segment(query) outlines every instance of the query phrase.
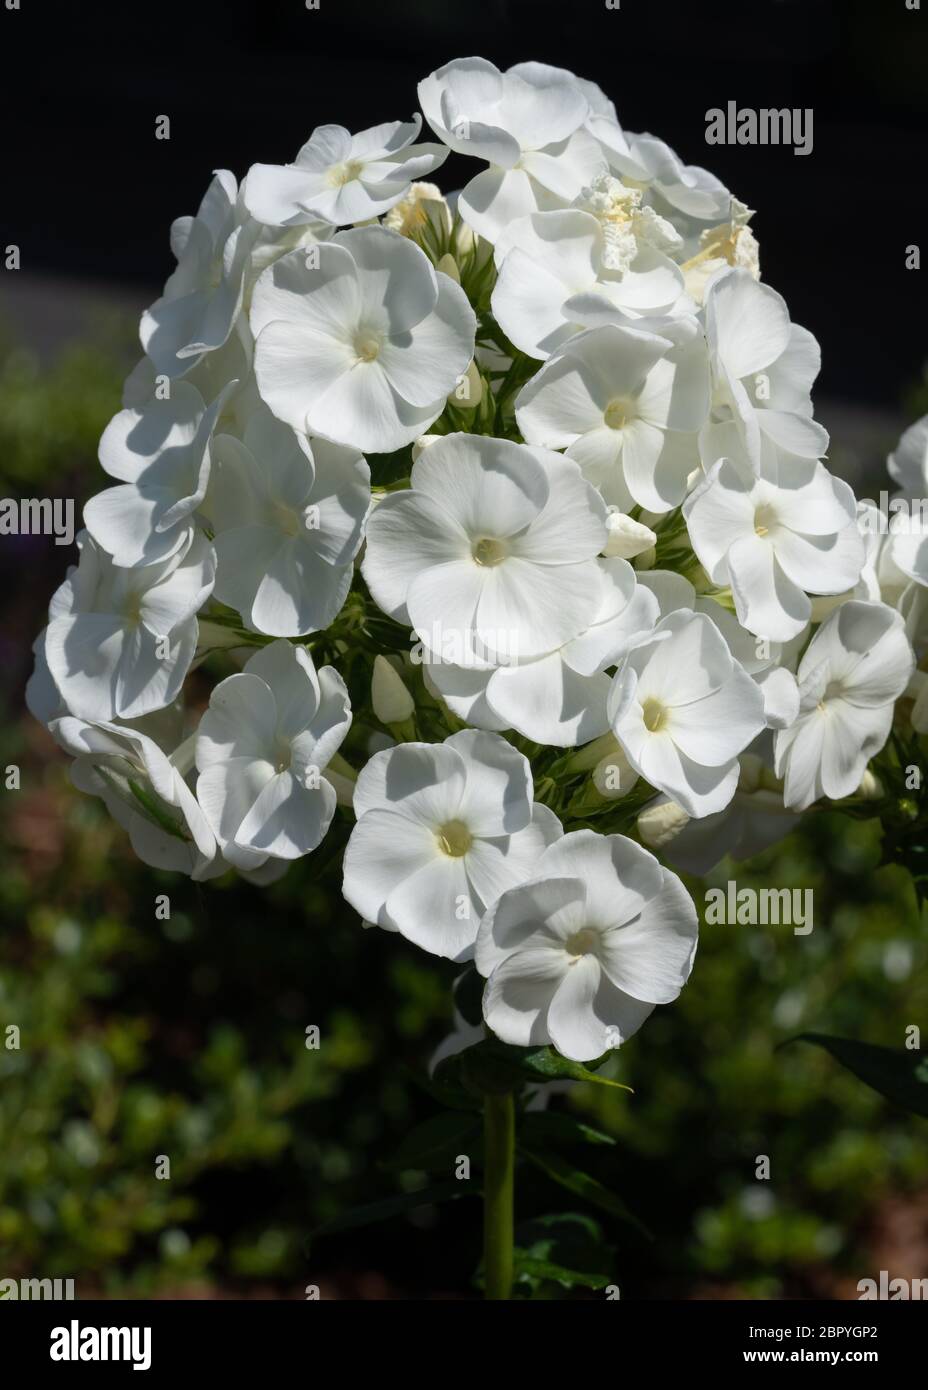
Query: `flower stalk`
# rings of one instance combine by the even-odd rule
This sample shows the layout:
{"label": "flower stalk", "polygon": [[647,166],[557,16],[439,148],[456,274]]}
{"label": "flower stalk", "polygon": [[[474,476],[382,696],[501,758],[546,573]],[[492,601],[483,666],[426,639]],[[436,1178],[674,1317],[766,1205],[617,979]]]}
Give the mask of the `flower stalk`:
{"label": "flower stalk", "polygon": [[511,1296],[513,1273],[513,1228],[515,1137],[515,1107],[512,1092],[486,1094],[484,1104],[485,1182],[484,1191],[484,1254],[485,1298],[489,1300],[508,1300]]}

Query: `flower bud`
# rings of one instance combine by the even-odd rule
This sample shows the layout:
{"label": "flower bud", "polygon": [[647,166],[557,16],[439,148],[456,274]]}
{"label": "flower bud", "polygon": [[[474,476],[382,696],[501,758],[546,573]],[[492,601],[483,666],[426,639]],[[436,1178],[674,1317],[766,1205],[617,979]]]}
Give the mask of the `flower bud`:
{"label": "flower bud", "polygon": [[606,754],[593,769],[592,779],[598,793],[606,799],[617,799],[627,794],[638,780],[638,774],[632,767],[623,751],[620,749],[615,752]]}
{"label": "flower bud", "polygon": [[457,284],[461,284],[460,275],[457,264],[453,256],[449,253],[445,253],[438,261],[435,268],[438,271],[446,275]]}
{"label": "flower bud", "polygon": [[642,810],[638,817],[637,824],[638,833],[643,843],[654,850],[672,841],[688,823],[690,818],[678,804],[668,799],[658,799]]}
{"label": "flower bud", "polygon": [[411,456],[414,463],[428,446],[443,436],[435,434],[424,434],[416,439],[412,446]]}
{"label": "flower bud", "polygon": [[454,405],[458,410],[467,411],[475,410],[479,406],[483,393],[483,382],[474,360],[472,360],[463,376],[459,377],[451,398]]}
{"label": "flower bud", "polygon": [[383,723],[389,725],[401,723],[411,717],[415,708],[413,699],[395,668],[384,656],[378,655],[374,662],[372,681],[372,702],[375,715]]}
{"label": "flower bud", "polygon": [[880,800],[884,794],[884,788],[879,778],[867,767],[864,773],[856,794],[863,800]]}
{"label": "flower bud", "polygon": [[581,747],[571,755],[565,766],[566,772],[590,772],[602,760],[609,754],[618,754],[619,745],[613,734],[609,732],[595,739],[591,742]]}
{"label": "flower bud", "polygon": [[643,553],[656,545],[657,535],[648,527],[620,512],[609,512],[606,521],[609,534],[602,552],[605,557],[619,557],[628,560]]}

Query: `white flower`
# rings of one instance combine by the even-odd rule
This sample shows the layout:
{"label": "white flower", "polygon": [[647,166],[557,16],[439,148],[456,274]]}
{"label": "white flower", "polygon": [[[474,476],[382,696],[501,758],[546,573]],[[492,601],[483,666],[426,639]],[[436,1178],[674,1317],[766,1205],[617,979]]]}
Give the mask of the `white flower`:
{"label": "white flower", "polygon": [[248,661],[243,671],[226,678],[212,692],[209,707],[202,716],[196,740],[197,797],[228,861],[247,870],[261,866],[268,857],[289,861],[308,853],[320,844],[334,816],[337,792],[322,774],[347,734],[351,721],[351,707],[343,680],[331,666],[316,671],[309,652],[281,639],[263,648]]}
{"label": "white flower", "polygon": [[672,257],[683,249],[683,239],[666,219],[659,216],[651,206],[642,204],[642,194],[639,189],[628,187],[604,171],[573,200],[573,206],[593,214],[601,222],[604,239],[603,264],[607,270],[626,272],[638,254],[639,244],[643,242]]}
{"label": "white flower", "polygon": [[516,419],[527,442],[565,451],[578,462],[587,480],[599,489],[606,501],[626,512],[636,503],[658,514],[679,505],[685,496],[688,477],[699,465],[697,434],[707,418],[709,399],[708,364],[704,338],[695,319],[678,319],[648,332],[607,324],[573,338],[558,350],[522,390],[516,402]]}
{"label": "white flower", "polygon": [[697,595],[691,583],[683,577],[670,571],[651,570],[638,574],[639,587],[650,590],[659,604],[661,618],[680,610],[696,611],[708,617],[722,635],[734,660],[758,685],[763,698],[765,723],[769,729],[786,727],[795,720],[799,704],[798,687],[794,676],[786,663],[789,654],[780,643],[765,637],[759,640],[744,628],[733,613],[711,596]]}
{"label": "white flower", "polygon": [[685,166],[670,147],[652,135],[624,132],[612,112],[604,110],[590,116],[587,127],[597,140],[612,170],[628,182],[648,189],[661,208],[682,213],[687,217],[718,222],[728,214],[731,198],[723,184],[708,171],[698,166]]}
{"label": "white flower", "polygon": [[755,212],[732,196],[730,215],[726,221],[715,227],[705,228],[700,231],[696,248],[681,266],[685,279],[686,292],[696,304],[702,305],[710,282],[727,265],[744,268],[756,280],[760,279],[759,244],[749,223]]}
{"label": "white flower", "polygon": [[202,533],[197,533],[186,552],[169,560],[136,568],[118,568],[85,532],[78,539],[81,558],[52,598],[45,648],[50,671],[70,713],[89,721],[108,721],[115,717],[134,718],[170,704],[176,698],[196,650],[198,628],[196,614],[212,590],[215,566],[214,553]]}
{"label": "white flower", "polygon": [[195,517],[206,494],[211,468],[211,435],[234,383],[230,383],[207,408],[197,388],[185,381],[174,382],[169,399],[150,398],[141,409],[126,409],[116,414],[104,431],[99,448],[100,463],[108,474],[122,481],[91,498],[84,508],[84,521],[91,536],[121,566],[145,565],[165,560],[190,546],[195,529]]}
{"label": "white flower", "polygon": [[[728,806],[722,811],[700,819],[690,819],[667,841],[663,855],[676,869],[703,877],[729,854],[737,861],[744,861],[758,855],[790,834],[798,824],[798,814],[784,806],[782,785],[768,771],[763,760],[752,752],[741,755],[737,790]],[[659,797],[641,814],[659,814],[660,802],[667,804],[667,798]]]}
{"label": "white flower", "polygon": [[889,473],[902,489],[898,496],[912,504],[909,510],[895,513],[891,520],[888,544],[888,558],[897,569],[920,585],[928,586],[928,531],[925,524],[925,500],[928,495],[928,415],[906,429],[888,461]]}
{"label": "white flower", "polygon": [[547,807],[534,802],[529,761],[498,735],[466,729],[439,744],[407,743],[375,754],[358,777],[353,804],[358,821],[345,852],[343,894],[364,918],[398,932],[430,952],[457,960],[471,957],[480,917],[500,893],[529,876],[542,853],[562,832],[559,821]]}
{"label": "white flower", "polygon": [[481,922],[476,949],[477,968],[488,978],[483,1005],[486,1023],[505,1042],[522,1046],[552,1043],[565,1057],[590,1062],[633,1036],[657,1004],[673,1002],[689,977],[697,944],[697,913],[680,880],[637,844],[618,835],[602,836],[583,830],[566,835],[544,853],[529,882],[505,892]]}
{"label": "white flower", "polygon": [[183,746],[168,757],[151,736],[133,728],[104,721],[90,723],[68,716],[53,723],[50,729],[61,745],[75,757],[70,778],[81,791],[101,797],[113,818],[128,831],[135,854],[145,863],[157,868],[183,872],[196,880],[210,879],[228,868],[217,852],[217,842],[197,801],[184,779],[189,767],[187,746]]}
{"label": "white flower", "polygon": [[388,453],[414,441],[442,413],[447,397],[473,358],[476,320],[462,288],[433,268],[421,249],[408,239],[377,226],[346,231],[313,250],[311,258],[298,250],[279,259],[258,280],[252,300],[251,325],[256,339],[255,370],[261,396],[276,415],[297,430],[367,451]]}
{"label": "white flower", "polygon": [[910,498],[922,498],[928,489],[928,414],[905,430],[887,462],[888,470],[892,478],[898,483],[903,495]]}
{"label": "white flower", "polygon": [[651,639],[631,651],[617,671],[608,703],[612,730],[635,770],[655,787],[673,798],[691,816],[704,816],[722,809],[731,800],[738,778],[737,756],[765,726],[764,703],[760,690],[735,659],[718,629],[705,614],[681,611],[670,614],[659,622]]}
{"label": "white flower", "polygon": [[[725,269],[710,283],[705,300],[705,320],[713,377],[713,424],[733,423],[752,468],[759,471],[762,435],[783,451],[805,458],[820,458],[829,445],[826,431],[812,419],[811,388],[820,367],[820,350],[814,337],[805,329],[791,323],[785,300],[768,285],[757,282],[747,269]],[[703,457],[707,466],[719,455]]]}
{"label": "white flower", "polygon": [[348,591],[370,501],[370,472],[358,451],[320,439],[310,441],[273,417],[263,405],[249,420],[242,441],[221,434],[213,441],[214,475],[205,508],[215,530],[217,565],[215,595],[240,613],[249,627],[274,636],[295,636],[328,627],[341,609]]}
{"label": "white flower", "polygon": [[634,571],[623,559],[599,559],[602,587],[601,605],[589,627],[555,651],[533,659],[463,667],[436,660],[425,665],[426,677],[458,718],[488,729],[512,728],[538,743],[570,748],[604,734],[609,726],[607,704],[611,682],[604,669],[618,662],[634,644],[643,640],[652,631],[658,616],[658,603],[651,592],[637,584]]}
{"label": "white flower", "polygon": [[245,275],[253,245],[261,229],[240,207],[236,180],[230,172],[221,169],[215,175],[195,217],[181,217],[171,226],[171,247],[179,263],[165,284],[162,296],[142,315],[140,330],[141,345],[159,372],[172,378],[184,375],[203,354],[215,351],[226,343],[242,304]]}
{"label": "white flower", "polygon": [[435,171],[447,157],[448,150],[434,143],[412,145],[421,130],[421,118],[417,113],[410,122],[388,122],[353,135],[340,125],[318,126],[290,165],[256,164],[251,167],[243,187],[243,200],[254,218],[273,226],[300,224],[318,217],[335,226],[367,221],[389,210],[408,192],[410,183]]}
{"label": "white flower", "polygon": [[45,648],[47,628],[43,628],[32,644],[34,662],[33,669],[27,681],[24,694],[27,708],[37,721],[48,727],[54,719],[63,717],[68,711],[49,669]]}
{"label": "white flower", "polygon": [[604,158],[595,141],[581,128],[589,113],[589,104],[575,77],[565,71],[534,62],[518,64],[502,74],[492,63],[480,58],[454,59],[419,83],[419,99],[432,131],[452,150],[486,160],[490,167],[469,182],[458,197],[461,215],[476,232],[493,242],[512,220],[543,208],[563,207],[603,168]]}
{"label": "white flower", "polygon": [[446,637],[457,642],[463,665],[472,650],[482,662],[535,656],[550,652],[589,627],[600,605],[601,583],[596,558],[606,541],[605,506],[573,462],[553,453],[487,437],[452,433],[430,445],[412,466],[411,489],[386,496],[369,518],[363,574],[378,605],[398,621],[409,622],[430,649],[441,653]]}
{"label": "white flower", "polygon": [[786,642],[800,633],[808,623],[813,608],[806,591],[821,594],[843,594],[857,582],[864,560],[864,543],[858,528],[854,496],[847,484],[831,476],[821,463],[782,457],[776,480],[756,476],[746,463],[721,459],[683,505],[692,547],[713,583],[731,588],[739,621],[753,633]]}
{"label": "white flower", "polygon": [[800,711],[794,725],[777,733],[775,741],[775,772],[785,780],[785,805],[802,810],[823,795],[835,800],[853,793],[860,784],[867,762],[883,747],[892,726],[894,701],[905,691],[914,667],[914,656],[900,615],[885,605],[851,600],[837,608],[817,631],[799,663]]}
{"label": "white flower", "polygon": [[604,260],[606,245],[602,223],[591,213],[573,209],[540,212],[511,223],[497,241],[496,256],[499,274],[491,299],[494,316],[514,345],[531,357],[545,358],[581,328],[583,310],[598,302],[637,314],[660,314],[673,308],[683,289],[683,275],[667,256],[643,242],[625,273],[607,268]]}

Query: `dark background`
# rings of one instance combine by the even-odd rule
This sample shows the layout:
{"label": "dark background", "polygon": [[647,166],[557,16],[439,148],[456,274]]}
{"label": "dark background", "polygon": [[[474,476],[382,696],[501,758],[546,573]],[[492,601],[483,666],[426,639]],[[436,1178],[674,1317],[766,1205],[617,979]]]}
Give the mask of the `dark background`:
{"label": "dark background", "polygon": [[[906,10],[905,0],[627,0],[609,11],[602,0],[483,0],[451,4],[425,0],[322,0],[318,12],[295,0],[207,0],[128,5],[22,0],[19,12],[0,11],[4,74],[0,88],[5,170],[0,198],[1,241],[21,244],[24,267],[157,287],[172,267],[166,232],[174,215],[194,211],[213,167],[230,167],[240,178],[254,161],[287,162],[316,125],[333,121],[356,129],[411,114],[417,81],[451,57],[480,52],[502,67],[530,58],[562,65],[597,81],[614,100],[625,127],[658,133],[689,162],[705,164],[754,209],[765,278],[787,296],[794,319],[813,328],[823,347],[822,394],[887,405],[898,403],[900,386],[918,376],[925,348],[922,276],[904,269],[904,247],[925,236],[925,124],[928,117],[926,12]],[[814,108],[814,149],[806,158],[777,147],[705,146],[705,111],[732,99],[741,105]],[[479,166],[453,156],[439,175],[445,188],[464,181]],[[154,139],[155,116],[171,117],[171,140]]]}

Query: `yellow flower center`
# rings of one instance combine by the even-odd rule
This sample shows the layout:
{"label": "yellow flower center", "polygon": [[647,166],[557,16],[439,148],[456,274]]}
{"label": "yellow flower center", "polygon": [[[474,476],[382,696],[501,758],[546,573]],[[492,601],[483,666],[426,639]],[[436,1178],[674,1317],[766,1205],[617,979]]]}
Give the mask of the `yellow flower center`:
{"label": "yellow flower center", "polygon": [[451,820],[440,827],[436,835],[437,842],[442,853],[451,857],[459,858],[466,854],[473,842],[473,838],[466,824],[459,820]]}
{"label": "yellow flower center", "polygon": [[622,430],[631,418],[631,405],[626,399],[617,398],[609,402],[604,413],[604,422],[606,426],[614,430]]}
{"label": "yellow flower center", "polygon": [[354,347],[357,359],[361,362],[372,362],[378,357],[381,349],[381,339],[375,334],[367,330],[358,334],[355,340]]}
{"label": "yellow flower center", "polygon": [[762,537],[767,535],[770,530],[774,527],[776,520],[775,514],[770,506],[762,506],[757,509],[754,518],[754,528],[757,535]]}
{"label": "yellow flower center", "polygon": [[668,716],[668,709],[662,702],[653,697],[648,697],[644,702],[642,709],[643,720],[646,727],[650,732],[659,732],[665,727]]}
{"label": "yellow flower center", "polygon": [[570,935],[565,944],[567,953],[577,958],[590,953],[594,950],[598,934],[592,927],[585,927]]}
{"label": "yellow flower center", "polygon": [[332,166],[326,174],[326,182],[331,187],[340,187],[357,178],[363,169],[363,164],[358,161],[349,161]]}
{"label": "yellow flower center", "polygon": [[507,551],[505,544],[496,538],[486,537],[481,537],[474,542],[472,548],[472,556],[478,565],[487,567],[497,565],[506,557]]}

